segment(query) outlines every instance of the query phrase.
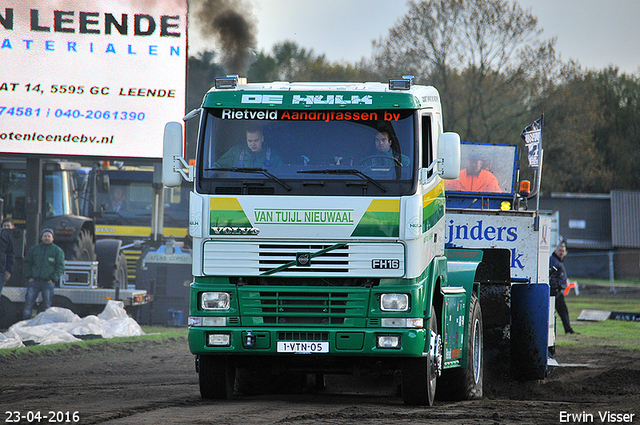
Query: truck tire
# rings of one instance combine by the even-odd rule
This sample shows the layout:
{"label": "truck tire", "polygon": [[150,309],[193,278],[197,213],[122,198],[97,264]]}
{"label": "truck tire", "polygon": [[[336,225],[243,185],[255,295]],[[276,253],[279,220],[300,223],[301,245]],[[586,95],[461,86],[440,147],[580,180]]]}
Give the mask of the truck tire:
{"label": "truck tire", "polygon": [[78,307],[72,302],[68,298],[54,294],[54,296],[52,302],[52,306],[54,307],[58,307],[67,309],[80,316],[80,312],[78,311]]}
{"label": "truck tire", "polygon": [[[435,313],[429,318],[429,331],[435,335],[437,341],[435,350],[432,350],[429,346],[429,354],[427,357],[413,358],[403,358],[401,365],[401,386],[403,399],[406,405],[425,405],[432,406],[435,398],[437,377],[438,373],[438,362],[441,362],[442,352],[441,338],[437,333],[437,321]],[[432,307],[433,312],[437,311]]]}
{"label": "truck tire", "polygon": [[483,325],[481,307],[477,297],[474,293],[471,298],[469,310],[467,338],[469,345],[467,352],[467,368],[448,369],[443,372],[439,387],[438,396],[438,400],[469,400],[482,398],[483,392],[483,375],[484,371],[483,362]]}
{"label": "truck tire", "polygon": [[82,230],[74,244],[69,247],[68,252],[65,252],[65,259],[69,261],[95,261],[96,259],[95,245],[91,233],[87,230]]}
{"label": "truck tire", "polygon": [[199,384],[201,397],[205,399],[212,399],[225,400],[232,398],[235,378],[235,367],[227,356],[221,356],[199,355],[198,360]]}
{"label": "truck tire", "polygon": [[11,302],[8,298],[4,297],[0,297],[0,329],[8,329],[12,325],[17,322],[21,320],[22,316],[22,309],[20,308],[22,304],[19,305]]}
{"label": "truck tire", "polygon": [[114,288],[127,289],[127,263],[125,255],[120,249],[122,241],[113,239],[101,239],[96,242],[96,251],[98,263],[98,283],[100,287],[109,289]]}
{"label": "truck tire", "polygon": [[127,283],[128,285],[127,276],[128,272],[127,267],[127,262],[125,254],[121,251],[118,255],[118,258],[114,275],[114,287],[118,287],[121,289],[127,289]]}

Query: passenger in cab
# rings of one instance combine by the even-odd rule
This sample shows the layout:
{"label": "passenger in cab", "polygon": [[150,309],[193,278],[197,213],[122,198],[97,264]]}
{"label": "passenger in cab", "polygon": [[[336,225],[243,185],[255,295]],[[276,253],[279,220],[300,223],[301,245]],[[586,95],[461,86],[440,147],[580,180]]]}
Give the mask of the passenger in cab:
{"label": "passenger in cab", "polygon": [[472,155],[469,159],[466,169],[461,170],[460,175],[458,180],[446,180],[446,189],[457,191],[495,193],[503,192],[499,185],[496,177],[489,171],[485,169],[485,160],[477,155]]}
{"label": "passenger in cab", "polygon": [[230,149],[214,164],[215,168],[264,168],[272,166],[281,166],[283,163],[279,155],[270,148],[265,145],[263,131],[259,128],[248,128],[246,131],[246,140],[243,144],[234,146]]}

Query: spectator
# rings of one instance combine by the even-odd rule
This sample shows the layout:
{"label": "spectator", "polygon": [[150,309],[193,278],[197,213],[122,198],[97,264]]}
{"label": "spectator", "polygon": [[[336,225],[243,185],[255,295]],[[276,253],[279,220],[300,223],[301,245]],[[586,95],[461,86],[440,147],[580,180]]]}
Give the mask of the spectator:
{"label": "spectator", "polygon": [[550,258],[549,266],[550,270],[550,295],[555,297],[555,308],[561,319],[564,328],[565,334],[575,334],[575,332],[571,326],[568,310],[564,297],[563,291],[567,284],[567,276],[563,261],[563,260],[567,253],[564,243],[558,245]]}
{"label": "spectator", "polygon": [[2,276],[0,282],[0,296],[4,286],[9,280],[11,278],[14,261],[14,254],[13,245],[9,230],[13,228],[13,220],[9,218],[2,221],[2,229],[0,232],[0,271],[2,271]]}
{"label": "spectator", "polygon": [[64,253],[62,249],[53,243],[54,239],[53,229],[44,229],[41,234],[41,243],[30,248],[25,258],[24,267],[24,275],[27,282],[27,293],[25,300],[23,315],[24,320],[30,319],[32,315],[32,310],[39,293],[42,293],[43,305],[44,310],[50,308],[52,303],[54,292],[55,283],[59,281],[64,271]]}

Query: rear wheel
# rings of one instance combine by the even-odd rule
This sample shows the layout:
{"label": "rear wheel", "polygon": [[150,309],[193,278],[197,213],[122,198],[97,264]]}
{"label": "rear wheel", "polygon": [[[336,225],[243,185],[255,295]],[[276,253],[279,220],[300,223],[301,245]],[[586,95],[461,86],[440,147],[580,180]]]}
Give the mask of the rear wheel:
{"label": "rear wheel", "polygon": [[229,358],[224,356],[214,356],[202,355],[198,357],[199,384],[201,396],[206,399],[228,399],[232,397],[235,377],[235,367],[231,362]]}
{"label": "rear wheel", "polygon": [[481,307],[477,296],[473,293],[470,303],[467,337],[469,344],[467,352],[467,368],[452,369],[444,371],[438,393],[438,399],[447,400],[463,400],[480,399],[483,394],[483,359],[482,355],[483,351],[483,327]]}
{"label": "rear wheel", "polygon": [[[419,358],[406,358],[402,360],[401,379],[401,383],[402,393],[405,404],[410,405],[433,405],[436,391],[436,382],[441,370],[442,362],[442,345],[440,336],[437,332],[437,321],[435,313],[429,319],[429,336],[430,340],[429,345],[428,356]],[[435,312],[435,308],[431,310]]]}

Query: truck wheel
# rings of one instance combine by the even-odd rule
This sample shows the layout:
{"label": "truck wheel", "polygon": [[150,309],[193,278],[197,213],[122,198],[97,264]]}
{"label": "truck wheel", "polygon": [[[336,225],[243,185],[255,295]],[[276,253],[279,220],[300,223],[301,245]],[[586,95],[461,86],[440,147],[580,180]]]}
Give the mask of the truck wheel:
{"label": "truck wheel", "polygon": [[96,256],[95,247],[92,236],[88,230],[82,230],[80,233],[78,238],[73,245],[69,248],[69,252],[65,252],[65,255],[69,257],[65,260],[72,261],[96,261]]}
{"label": "truck wheel", "polygon": [[12,325],[17,322],[21,320],[22,316],[21,315],[22,311],[17,304],[11,302],[8,298],[4,297],[0,297],[0,329],[8,329]]}
{"label": "truck wheel", "polygon": [[198,358],[199,382],[200,392],[203,399],[216,399],[225,400],[232,397],[235,378],[235,367],[231,362],[229,358],[224,356],[199,355]]}
{"label": "truck wheel", "polygon": [[54,295],[52,302],[52,306],[57,307],[64,308],[69,310],[76,314],[79,314],[76,310],[75,305],[67,298],[62,296],[56,295]]}
{"label": "truck wheel", "polygon": [[127,266],[127,261],[124,253],[120,252],[118,255],[117,263],[114,278],[114,287],[118,287],[121,289],[127,289],[127,277],[128,273]]}
{"label": "truck wheel", "polygon": [[477,296],[473,294],[470,302],[467,339],[469,346],[467,352],[467,368],[461,368],[446,370],[443,373],[439,388],[438,399],[443,400],[465,400],[478,399],[482,398],[483,390],[483,325],[481,308]]}
{"label": "truck wheel", "polygon": [[121,241],[113,239],[101,239],[96,242],[96,251],[97,259],[99,263],[98,268],[98,283],[101,288],[114,288],[127,289],[127,273],[128,275],[126,256],[120,249],[121,245]]}
{"label": "truck wheel", "polygon": [[[410,405],[427,405],[432,406],[434,401],[436,390],[436,382],[438,375],[438,371],[441,366],[442,356],[442,347],[440,335],[437,334],[437,322],[436,315],[433,313],[429,321],[429,332],[431,335],[430,340],[434,342],[432,347],[430,341],[429,354],[427,357],[415,358],[406,358],[402,359],[401,370],[401,385],[402,393],[405,404]],[[435,307],[431,310],[435,312]]]}

